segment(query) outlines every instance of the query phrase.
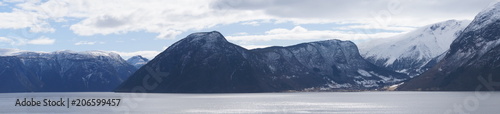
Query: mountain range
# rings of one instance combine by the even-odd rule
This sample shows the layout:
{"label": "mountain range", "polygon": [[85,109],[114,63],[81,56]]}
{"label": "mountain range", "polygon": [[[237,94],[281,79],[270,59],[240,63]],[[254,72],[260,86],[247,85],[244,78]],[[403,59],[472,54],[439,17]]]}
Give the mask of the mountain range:
{"label": "mountain range", "polygon": [[291,90],[320,90],[343,89],[360,90],[377,88],[399,82],[405,79],[405,75],[388,70],[377,66],[365,60],[361,57],[355,44],[349,41],[331,40],[305,43],[284,47],[273,47],[249,50],[228,42],[221,33],[214,31],[212,32],[206,32],[194,33],[177,42],[172,45],[134,73],[130,78],[119,86],[116,92],[138,92],[135,90],[140,90],[146,92],[196,93],[219,92],[275,92]]}
{"label": "mountain range", "polygon": [[132,57],[128,59],[127,58],[127,63],[131,64],[132,65],[138,69],[144,65],[150,60],[146,58],[145,58],[140,55],[137,55]]}
{"label": "mountain range", "polygon": [[75,52],[69,51],[59,51],[50,53],[38,52],[21,52],[12,56],[4,56],[0,57],[0,92],[76,92],[99,91],[111,91],[129,77],[136,69],[135,67],[129,64],[117,54],[108,52],[98,51]]}
{"label": "mountain range", "polygon": [[434,66],[436,62],[430,61],[442,54],[449,49],[450,45],[470,22],[466,20],[462,21],[452,20],[447,21],[441,22],[435,24],[424,26],[408,33],[388,38],[384,38],[364,43],[360,45],[360,51],[362,56],[369,61],[379,66],[387,68],[397,72],[404,73],[412,77],[416,76],[427,70],[429,66]]}
{"label": "mountain range", "polygon": [[500,89],[500,63],[500,2],[479,13],[471,23],[465,29],[451,45],[449,50],[440,62],[439,62],[429,70],[414,79],[410,80],[398,88],[400,90],[435,90],[458,91],[465,91],[486,90],[491,91]]}

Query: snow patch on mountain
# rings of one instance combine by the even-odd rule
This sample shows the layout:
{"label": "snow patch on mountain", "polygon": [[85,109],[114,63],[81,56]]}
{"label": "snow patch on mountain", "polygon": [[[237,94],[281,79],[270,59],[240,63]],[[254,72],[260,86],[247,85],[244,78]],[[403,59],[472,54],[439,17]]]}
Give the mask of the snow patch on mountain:
{"label": "snow patch on mountain", "polygon": [[444,52],[449,49],[450,45],[455,39],[467,26],[471,21],[465,20],[460,21],[454,20],[450,20],[434,24],[425,26],[408,33],[388,38],[379,39],[371,41],[366,43],[360,44],[360,52],[362,56],[371,62],[377,65],[386,67],[398,72],[402,73],[406,73],[415,72],[419,69],[418,67],[423,65],[435,57],[439,56]]}
{"label": "snow patch on mountain", "polygon": [[[441,54],[448,49],[450,45],[457,36],[459,31],[463,30],[467,26],[470,21],[462,21],[451,20],[440,23],[426,26],[409,33],[402,35],[397,36],[390,38],[386,38],[379,40],[374,40],[374,42],[384,42],[382,43],[375,43],[371,42],[361,45],[360,48],[361,54],[366,57],[374,57],[377,59],[388,59],[384,65],[387,66],[391,64],[396,60],[400,58],[407,57],[417,57],[417,59],[432,58],[437,56]],[[370,44],[379,44],[377,45],[368,45]]]}
{"label": "snow patch on mountain", "polygon": [[134,56],[128,59],[127,62],[128,63],[132,65],[137,68],[139,68],[146,64],[147,64],[148,60],[149,61],[148,59],[141,56],[142,55],[136,55],[138,56]]}
{"label": "snow patch on mountain", "polygon": [[22,52],[26,52],[23,50],[15,49],[11,49],[5,48],[4,49],[0,49],[0,56],[10,56],[17,55]]}
{"label": "snow patch on mountain", "polygon": [[500,12],[500,1],[499,3],[493,4],[493,5],[488,7],[484,9],[475,17],[474,22],[480,22],[478,23],[471,24],[471,26],[467,28],[470,29],[468,30],[474,31],[484,27],[485,26],[495,22],[498,20],[500,20],[500,13],[497,12]]}
{"label": "snow patch on mountain", "polygon": [[[20,77],[24,77],[20,83],[31,84],[31,85],[22,86],[27,90],[15,90],[17,91],[30,92],[37,91],[35,92],[58,91],[62,92],[77,91],[110,91],[115,88],[136,70],[133,66],[129,64],[116,53],[100,51],[91,51],[77,52],[66,50],[62,51],[50,52],[34,52],[24,51],[10,55],[7,57],[2,57],[3,62],[2,65],[7,66],[15,64],[17,67],[9,68],[7,74],[2,74],[2,76]],[[2,80],[6,82],[10,80]]]}
{"label": "snow patch on mountain", "polygon": [[[499,2],[485,9],[479,13],[471,23],[468,28],[464,30],[464,33],[472,32],[477,31],[487,31],[482,29],[488,28],[488,26],[494,25],[494,24],[499,22],[500,20],[500,8],[500,2]],[[475,39],[469,40],[456,40],[452,43],[461,44],[466,44],[469,42],[474,43],[474,45],[468,45],[471,46],[476,46],[474,47],[463,48],[466,50],[459,49],[462,55],[464,55],[460,57],[467,57],[472,56],[475,54],[481,55],[485,53],[498,45],[500,45],[500,41],[499,39],[491,38],[486,38],[484,37],[492,34],[485,35],[487,34],[484,34],[480,37]],[[469,50],[473,48],[478,50]]]}
{"label": "snow patch on mountain", "polygon": [[368,77],[372,77],[372,75],[366,71],[361,69],[358,69],[357,72],[363,76]]}
{"label": "snow patch on mountain", "polygon": [[499,79],[500,73],[500,48],[500,23],[500,3],[497,3],[480,12],[470,24],[452,43],[444,58],[433,67],[418,77],[415,78],[398,87],[399,90],[428,90],[451,91],[483,91],[500,90],[498,87],[482,88],[478,88],[478,85],[484,84],[486,79],[492,80]]}

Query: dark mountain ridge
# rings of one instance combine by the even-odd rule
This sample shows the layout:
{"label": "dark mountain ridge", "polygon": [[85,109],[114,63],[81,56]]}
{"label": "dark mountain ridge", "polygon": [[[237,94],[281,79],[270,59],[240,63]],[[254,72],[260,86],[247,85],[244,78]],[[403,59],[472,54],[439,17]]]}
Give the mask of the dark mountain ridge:
{"label": "dark mountain ridge", "polygon": [[125,62],[118,54],[99,51],[76,52],[66,51],[59,51],[57,52],[48,53],[30,52],[23,52],[18,55],[12,56],[6,56],[0,57],[0,76],[2,83],[0,83],[0,92],[75,92],[98,91],[111,91],[130,76],[136,69],[131,65]]}
{"label": "dark mountain ridge", "polygon": [[336,89],[372,89],[404,80],[404,75],[387,70],[376,66],[368,62],[361,57],[354,43],[349,41],[331,40],[299,44],[297,45],[285,47],[274,47],[249,50],[228,42],[223,35],[216,31],[211,32],[206,32],[194,33],[175,43],[138,70],[126,81],[115,90],[121,92],[136,92],[139,90],[143,92],[195,93],[218,92],[272,92],[292,90],[319,89],[325,90]]}

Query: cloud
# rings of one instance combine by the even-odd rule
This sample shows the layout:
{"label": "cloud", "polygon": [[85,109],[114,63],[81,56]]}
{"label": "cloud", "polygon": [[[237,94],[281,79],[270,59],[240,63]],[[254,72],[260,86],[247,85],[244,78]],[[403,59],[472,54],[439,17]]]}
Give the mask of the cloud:
{"label": "cloud", "polygon": [[281,28],[269,30],[270,31],[264,32],[267,34],[283,34],[298,33],[304,33],[308,32],[308,30],[300,26],[295,26],[294,28],[290,30]]}
{"label": "cloud", "polygon": [[28,40],[30,39],[20,38],[16,38],[18,37],[12,38],[0,37],[0,43],[7,43],[13,46],[21,46],[29,44],[30,45],[49,45],[54,44],[56,40],[54,39],[49,38],[44,36],[42,36],[36,39]]}
{"label": "cloud", "polygon": [[408,0],[358,0],[354,1],[350,0],[217,0],[212,3],[212,8],[220,10],[239,10],[243,11],[258,10],[262,11],[266,14],[277,18],[281,18],[285,20],[294,21],[297,23],[311,23],[307,20],[314,20],[318,22],[322,20],[325,22],[348,21],[353,21],[362,22],[362,20],[373,19],[381,15],[391,16],[393,23],[402,24],[414,25],[429,24],[435,22],[435,20],[462,19],[471,19],[481,10],[490,4],[498,2],[498,0],[463,1],[458,2],[455,0],[424,1]]}
{"label": "cloud", "polygon": [[23,50],[15,49],[1,48],[0,49],[0,56],[13,56],[19,54],[21,52],[26,52]]}
{"label": "cloud", "polygon": [[260,19],[267,19],[268,17],[259,11],[229,11],[215,10],[210,7],[210,3],[214,0],[151,0],[147,2],[143,1],[127,0],[118,2],[114,1],[92,0],[48,0],[47,2],[37,3],[34,2],[21,4],[19,9],[40,14],[47,17],[44,19],[55,20],[64,20],[68,18],[78,19],[78,21],[69,27],[75,33],[79,35],[87,36],[99,34],[103,35],[112,34],[121,34],[129,32],[141,31],[153,33],[158,33],[157,39],[164,39],[173,38],[185,31],[192,30],[198,30],[220,25]]}
{"label": "cloud", "polygon": [[254,49],[261,48],[269,47],[272,45],[241,45],[241,47],[243,47],[250,50],[250,49]]}
{"label": "cloud", "polygon": [[56,39],[51,39],[47,37],[42,36],[42,37],[35,39],[27,41],[27,44],[40,45],[49,45],[54,44],[55,40]]}
{"label": "cloud", "polygon": [[400,26],[389,26],[383,27],[376,25],[371,25],[365,24],[363,25],[355,25],[340,27],[334,28],[332,29],[345,30],[350,30],[355,31],[353,30],[373,29],[377,29],[381,31],[383,30],[388,31],[393,31],[408,32],[414,30],[419,27]]}
{"label": "cloud", "polygon": [[416,27],[451,19],[471,19],[483,8],[498,0],[463,1],[458,2],[454,0],[428,0],[424,1],[408,0],[293,0],[179,0],[150,0],[146,1],[128,0],[123,0],[119,2],[106,0],[60,0],[32,1],[18,2],[24,0],[8,0],[17,4],[11,12],[0,13],[0,28],[11,29],[29,28],[30,32],[52,32],[56,31],[51,26],[51,22],[66,22],[71,18],[70,29],[76,34],[86,36],[96,35],[123,34],[130,32],[140,32],[157,33],[156,39],[171,39],[186,31],[196,31],[220,25],[239,23],[245,25],[258,26],[265,22],[260,20],[272,20],[276,23],[291,22],[297,25],[306,24],[341,23],[355,23],[373,26],[374,28],[403,29],[408,28],[393,28],[400,26]]}
{"label": "cloud", "polygon": [[24,2],[28,0],[2,0],[5,2],[13,3],[20,2]]}
{"label": "cloud", "polygon": [[249,25],[254,26],[258,26],[261,24],[259,22],[255,21],[248,21],[250,22],[245,22],[241,24],[244,25]]}
{"label": "cloud", "polygon": [[180,31],[172,30],[167,30],[160,32],[160,34],[155,38],[160,39],[173,39],[178,35],[182,33]]}
{"label": "cloud", "polygon": [[73,45],[92,45],[99,44],[103,44],[106,42],[96,42],[84,41],[80,41],[78,42],[77,42]]}
{"label": "cloud", "polygon": [[239,36],[244,35],[248,35],[248,33],[246,32],[240,32],[232,34],[233,35]]}
{"label": "cloud", "polygon": [[31,32],[53,32],[56,30],[52,28],[48,22],[44,21],[45,18],[37,13],[24,11],[16,9],[12,9],[15,11],[11,12],[0,12],[0,23],[0,29],[14,29],[29,28],[28,31]]}
{"label": "cloud", "polygon": [[295,26],[294,28],[290,29],[279,28],[270,30],[265,32],[265,34],[259,35],[255,35],[233,36],[227,36],[226,38],[229,40],[238,42],[243,44],[248,43],[261,41],[282,40],[326,40],[330,39],[351,40],[359,40],[375,38],[383,38],[396,35],[401,33],[382,32],[370,34],[359,32],[361,33],[349,32],[345,32],[325,30],[309,30],[300,26]]}
{"label": "cloud", "polygon": [[9,43],[13,42],[13,40],[5,37],[0,37],[0,42],[5,43]]}
{"label": "cloud", "polygon": [[94,45],[96,42],[82,41],[80,41],[74,44],[75,45]]}
{"label": "cloud", "polygon": [[151,60],[152,59],[161,52],[159,51],[143,51],[127,52],[111,51],[112,52],[117,53],[122,57],[125,59],[127,59],[133,56],[140,55]]}

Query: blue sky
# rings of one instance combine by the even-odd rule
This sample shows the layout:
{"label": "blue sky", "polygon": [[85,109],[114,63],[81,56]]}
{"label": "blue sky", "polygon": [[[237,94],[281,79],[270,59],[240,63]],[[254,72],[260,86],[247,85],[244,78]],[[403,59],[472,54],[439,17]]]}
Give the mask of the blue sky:
{"label": "blue sky", "polygon": [[142,55],[150,59],[173,43],[194,32],[215,31],[220,31],[229,41],[249,49],[270,46],[285,46],[305,42],[332,39],[350,40],[357,43],[375,39],[385,38],[413,30],[418,27],[451,19],[472,20],[476,14],[484,8],[496,2],[496,0],[460,1],[452,0],[430,0],[426,1],[406,0],[312,0],[303,1],[299,0],[160,0],[146,0],[142,1],[132,0],[2,0],[0,4],[0,49],[49,52],[63,50],[83,51],[92,50],[112,51],[118,53],[125,58],[135,55]]}

